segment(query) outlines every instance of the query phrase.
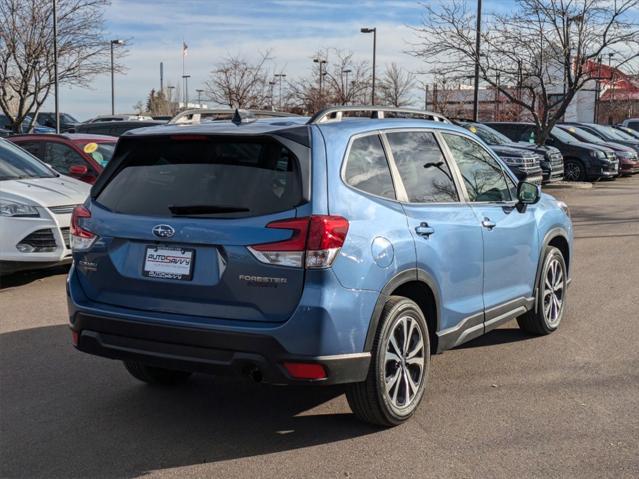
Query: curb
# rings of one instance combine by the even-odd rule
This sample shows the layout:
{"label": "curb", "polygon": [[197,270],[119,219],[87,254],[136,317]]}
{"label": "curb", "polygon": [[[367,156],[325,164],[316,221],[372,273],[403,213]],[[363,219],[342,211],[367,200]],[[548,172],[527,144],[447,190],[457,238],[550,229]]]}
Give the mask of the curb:
{"label": "curb", "polygon": [[560,181],[550,184],[542,185],[542,190],[555,189],[589,189],[593,188],[593,184],[589,182],[572,182]]}

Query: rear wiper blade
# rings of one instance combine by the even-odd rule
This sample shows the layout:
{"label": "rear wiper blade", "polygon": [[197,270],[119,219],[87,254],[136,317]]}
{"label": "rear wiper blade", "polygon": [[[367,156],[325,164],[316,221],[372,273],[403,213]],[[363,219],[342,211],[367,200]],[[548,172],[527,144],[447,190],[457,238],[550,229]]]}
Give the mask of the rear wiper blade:
{"label": "rear wiper blade", "polygon": [[167,207],[174,216],[202,215],[211,214],[216,214],[242,212],[246,212],[250,211],[248,208],[217,205],[180,205],[182,206],[172,205]]}

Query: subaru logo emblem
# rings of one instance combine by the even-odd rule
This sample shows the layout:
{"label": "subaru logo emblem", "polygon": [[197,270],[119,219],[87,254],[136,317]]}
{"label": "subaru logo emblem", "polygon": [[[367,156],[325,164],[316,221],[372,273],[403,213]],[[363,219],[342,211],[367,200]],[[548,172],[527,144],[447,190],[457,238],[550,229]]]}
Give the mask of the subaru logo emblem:
{"label": "subaru logo emblem", "polygon": [[175,232],[174,228],[169,225],[165,224],[161,224],[153,227],[152,231],[154,235],[160,238],[169,238],[174,236]]}

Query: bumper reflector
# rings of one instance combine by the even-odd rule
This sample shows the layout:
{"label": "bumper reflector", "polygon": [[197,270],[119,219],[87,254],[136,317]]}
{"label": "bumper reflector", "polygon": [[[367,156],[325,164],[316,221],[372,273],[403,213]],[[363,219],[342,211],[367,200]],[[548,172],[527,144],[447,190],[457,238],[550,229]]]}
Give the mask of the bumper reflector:
{"label": "bumper reflector", "polygon": [[74,346],[76,346],[78,345],[79,337],[79,332],[71,330],[72,336],[72,342]]}
{"label": "bumper reflector", "polygon": [[324,379],[327,377],[325,369],[321,364],[311,363],[301,363],[285,362],[283,365],[289,375],[295,379]]}

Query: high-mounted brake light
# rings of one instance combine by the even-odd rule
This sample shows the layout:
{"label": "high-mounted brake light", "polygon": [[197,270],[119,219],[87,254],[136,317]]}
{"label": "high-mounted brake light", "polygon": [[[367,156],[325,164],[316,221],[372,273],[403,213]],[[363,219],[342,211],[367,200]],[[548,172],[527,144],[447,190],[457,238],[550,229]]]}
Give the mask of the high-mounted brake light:
{"label": "high-mounted brake light", "polygon": [[71,246],[74,251],[83,251],[89,249],[93,244],[97,238],[97,236],[82,226],[82,223],[91,218],[91,212],[83,206],[78,206],[74,208],[71,219],[70,231],[71,237]]}
{"label": "high-mounted brake light", "polygon": [[288,239],[271,243],[267,243],[250,246],[249,249],[258,260],[264,263],[285,266],[313,268],[326,268],[331,266],[344,242],[349,228],[348,220],[340,216],[318,215],[308,217],[287,219],[269,223],[266,228],[275,229],[286,229],[292,231],[292,235]]}

